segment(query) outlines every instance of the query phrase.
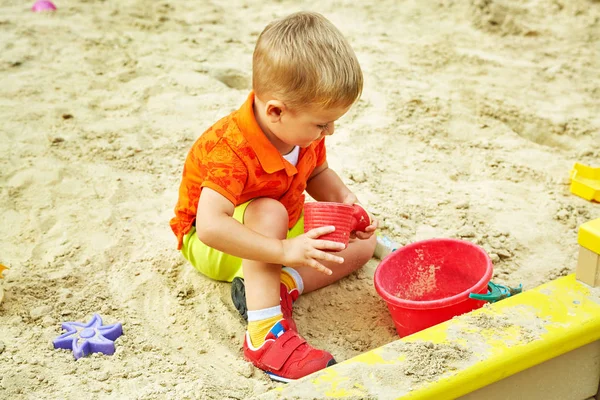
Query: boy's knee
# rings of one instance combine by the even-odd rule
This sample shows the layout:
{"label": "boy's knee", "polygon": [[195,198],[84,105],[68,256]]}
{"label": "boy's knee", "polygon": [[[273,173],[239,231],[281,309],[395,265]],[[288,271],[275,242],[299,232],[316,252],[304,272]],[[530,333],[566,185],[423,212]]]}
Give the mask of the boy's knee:
{"label": "boy's knee", "polygon": [[286,208],[279,201],[268,198],[259,198],[250,203],[244,213],[244,225],[264,235],[272,237],[277,237],[284,239],[287,235],[289,218]]}

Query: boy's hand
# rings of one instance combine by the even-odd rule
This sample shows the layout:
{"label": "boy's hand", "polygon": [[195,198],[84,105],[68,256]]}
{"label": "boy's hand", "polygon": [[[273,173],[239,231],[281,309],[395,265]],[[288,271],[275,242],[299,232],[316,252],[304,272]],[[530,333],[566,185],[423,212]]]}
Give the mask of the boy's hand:
{"label": "boy's hand", "polygon": [[356,231],[351,233],[351,237],[354,234],[357,238],[362,240],[369,239],[375,232],[378,226],[378,222],[371,213],[368,213],[371,221],[371,224],[363,231]]}
{"label": "boy's hand", "polygon": [[350,192],[344,197],[343,204],[352,205],[356,204],[354,203],[359,203],[358,199],[354,193]]}
{"label": "boy's hand", "polygon": [[[351,238],[357,238],[362,240],[369,239],[373,235],[376,230],[378,226],[378,222],[371,213],[368,212],[371,223],[364,231],[356,231],[351,233]],[[350,193],[345,196],[343,204],[353,205],[357,203],[359,204],[358,199],[354,193]]]}
{"label": "boy's hand", "polygon": [[327,275],[331,275],[332,271],[320,262],[327,261],[342,264],[345,259],[325,251],[339,251],[345,248],[344,244],[331,241],[317,239],[321,236],[335,231],[335,227],[331,226],[325,226],[313,229],[300,236],[290,239],[283,240],[283,265],[291,267],[309,266]]}
{"label": "boy's hand", "polygon": [[367,211],[368,215],[369,213],[369,218],[371,218],[371,225],[367,226],[364,231],[357,231],[350,233],[350,237],[356,237],[362,240],[364,240],[370,238],[374,234],[377,229],[379,225],[379,223],[371,213]]}

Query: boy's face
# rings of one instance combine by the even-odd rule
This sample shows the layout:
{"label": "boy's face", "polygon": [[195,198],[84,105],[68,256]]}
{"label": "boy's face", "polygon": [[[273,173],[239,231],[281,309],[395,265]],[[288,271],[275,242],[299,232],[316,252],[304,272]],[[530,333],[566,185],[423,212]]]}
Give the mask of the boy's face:
{"label": "boy's face", "polygon": [[313,142],[322,138],[334,134],[335,122],[340,118],[349,110],[350,106],[346,107],[337,107],[325,109],[317,107],[310,107],[304,110],[292,110],[283,105],[277,110],[270,110],[271,112],[280,113],[275,118],[271,118],[269,126],[270,130],[278,139],[287,144],[293,146],[307,147]]}

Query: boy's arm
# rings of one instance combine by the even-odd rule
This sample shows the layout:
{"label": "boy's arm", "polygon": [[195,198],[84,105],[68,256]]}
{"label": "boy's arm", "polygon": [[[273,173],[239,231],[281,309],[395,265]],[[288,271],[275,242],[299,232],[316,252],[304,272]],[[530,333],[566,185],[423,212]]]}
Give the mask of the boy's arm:
{"label": "boy's arm", "polygon": [[264,236],[248,228],[232,218],[235,207],[227,198],[212,189],[206,187],[202,189],[198,205],[196,227],[197,236],[204,244],[228,254],[234,255],[241,258],[254,260],[277,264],[282,262],[283,254],[282,241]]}
{"label": "boy's arm", "polygon": [[308,179],[306,191],[313,198],[318,201],[336,202],[340,203],[353,204],[358,201],[354,194],[343,182],[336,172],[329,168],[326,160],[324,163],[316,168]]}
{"label": "boy's arm", "polygon": [[330,226],[316,228],[294,239],[282,240],[267,237],[256,232],[232,218],[235,207],[229,200],[219,193],[205,186],[201,192],[197,212],[196,235],[203,243],[222,252],[244,259],[253,260],[273,264],[284,264],[291,267],[309,266],[329,275],[333,274],[331,270],[322,265],[320,261],[343,262],[343,258],[327,252],[332,250],[339,251],[345,248],[343,244],[329,241],[317,240],[320,236],[334,231],[334,227]]}

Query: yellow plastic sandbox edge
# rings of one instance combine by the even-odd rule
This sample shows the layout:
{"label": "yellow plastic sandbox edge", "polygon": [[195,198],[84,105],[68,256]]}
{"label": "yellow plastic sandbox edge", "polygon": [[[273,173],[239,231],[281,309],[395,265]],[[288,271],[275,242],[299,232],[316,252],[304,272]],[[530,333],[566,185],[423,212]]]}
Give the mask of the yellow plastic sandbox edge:
{"label": "yellow plastic sandbox edge", "polygon": [[[434,343],[459,344],[478,356],[469,364],[447,372],[438,379],[430,382],[412,382],[401,372],[406,365],[407,354],[394,349],[394,342],[365,353],[268,393],[266,397],[273,397],[360,398],[377,398],[383,393],[397,395],[397,399],[452,399],[469,393],[543,362],[600,339],[600,296],[597,290],[578,282],[572,274],[438,325],[399,340],[405,342],[429,341]],[[502,329],[479,329],[465,322],[469,315],[488,314],[493,318],[504,318],[508,321],[515,318],[515,311],[525,311],[525,317],[538,320],[538,338],[523,336],[518,324]],[[376,367],[397,368],[398,380],[378,381]],[[469,333],[475,331],[484,337],[485,354],[477,354],[482,345],[469,340]],[[361,374],[356,374],[356,368],[360,368]]]}

